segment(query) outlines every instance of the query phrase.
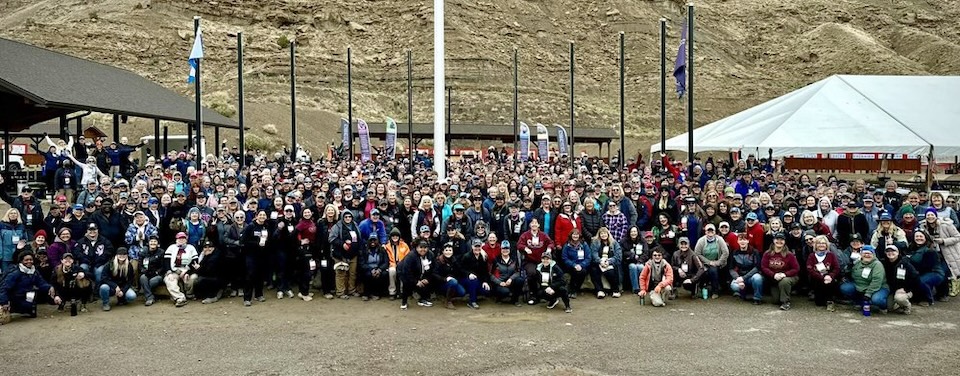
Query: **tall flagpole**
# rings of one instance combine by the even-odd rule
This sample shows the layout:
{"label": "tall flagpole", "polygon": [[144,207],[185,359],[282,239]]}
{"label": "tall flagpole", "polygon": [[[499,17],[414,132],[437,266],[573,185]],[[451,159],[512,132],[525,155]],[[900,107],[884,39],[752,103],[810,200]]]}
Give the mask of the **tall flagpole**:
{"label": "tall flagpole", "polygon": [[245,165],[245,146],[244,113],[244,96],[243,73],[243,32],[237,32],[237,57],[238,79],[238,112],[239,134],[238,150],[239,150],[239,162],[241,170]]}
{"label": "tall flagpole", "polygon": [[619,34],[619,69],[620,79],[619,86],[620,104],[619,137],[620,147],[618,160],[619,164],[618,168],[622,169],[625,165],[625,111],[625,58],[625,34],[622,30]]}
{"label": "tall flagpole", "polygon": [[570,79],[570,149],[568,158],[570,158],[571,168],[575,177],[577,173],[575,166],[575,143],[574,139],[575,119],[575,55],[574,42],[570,40],[570,68],[569,66]]}
{"label": "tall flagpole", "polygon": [[666,54],[666,18],[660,18],[660,119],[661,141],[661,152],[666,152],[665,142],[666,138]]}
{"label": "tall flagpole", "polygon": [[290,84],[291,106],[291,161],[296,162],[297,154],[297,129],[296,106],[296,71],[295,67],[296,45],[296,39],[290,41]]}
{"label": "tall flagpole", "polygon": [[407,119],[408,125],[408,137],[409,157],[411,169],[413,167],[416,154],[416,148],[413,142],[413,110],[412,106],[413,102],[412,81],[412,51],[407,49],[407,90],[408,98],[407,107],[408,115]]}
{"label": "tall flagpole", "polygon": [[349,45],[347,48],[347,64],[348,102],[348,121],[349,125],[348,130],[349,131],[348,144],[345,148],[349,156],[348,160],[352,160],[355,157],[353,132],[352,89],[352,49]]}
{"label": "tall flagpole", "polygon": [[690,173],[692,173],[694,158],[694,77],[694,7],[693,3],[688,3],[688,15],[687,25],[688,29],[687,40],[687,60],[686,58],[687,80],[686,90],[687,98],[687,120],[688,142],[688,158]]}
{"label": "tall flagpole", "polygon": [[[201,59],[196,59],[196,73],[194,83],[196,100],[195,98],[196,136],[195,141],[196,147],[195,155],[197,162],[203,158],[201,144],[202,146],[202,115],[201,92]],[[195,36],[200,32],[200,26],[201,16],[194,16]]]}
{"label": "tall flagpole", "polygon": [[444,0],[434,0],[434,117],[433,121],[434,127],[434,170],[437,174],[439,179],[446,179],[446,159],[444,156],[445,142],[444,135],[444,93],[445,86],[444,47]]}
{"label": "tall flagpole", "polygon": [[513,154],[515,158],[517,158],[518,148],[519,129],[518,112],[518,92],[519,94],[518,85],[518,48],[514,46],[513,67],[514,90],[513,103],[513,125],[514,127],[513,132],[514,136],[513,145]]}

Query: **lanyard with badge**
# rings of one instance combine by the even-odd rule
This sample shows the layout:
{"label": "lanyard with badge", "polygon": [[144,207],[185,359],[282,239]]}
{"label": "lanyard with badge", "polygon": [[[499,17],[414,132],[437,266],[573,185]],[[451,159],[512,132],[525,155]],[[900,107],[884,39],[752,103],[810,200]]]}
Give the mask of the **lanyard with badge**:
{"label": "lanyard with badge", "polygon": [[906,276],[906,270],[904,265],[900,264],[897,269],[896,274],[896,278],[899,280],[904,280]]}

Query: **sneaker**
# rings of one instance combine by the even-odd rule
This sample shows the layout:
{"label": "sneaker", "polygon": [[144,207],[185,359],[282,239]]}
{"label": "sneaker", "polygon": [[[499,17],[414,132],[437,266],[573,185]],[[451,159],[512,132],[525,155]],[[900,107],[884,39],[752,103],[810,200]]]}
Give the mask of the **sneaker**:
{"label": "sneaker", "polygon": [[395,301],[397,298],[397,296],[395,295],[390,295],[389,298],[390,301]]}
{"label": "sneaker", "polygon": [[373,295],[372,300],[377,301],[381,299],[381,297],[379,296],[374,296]]}
{"label": "sneaker", "polygon": [[354,297],[358,297],[361,295],[357,292],[355,292],[350,295]]}
{"label": "sneaker", "polygon": [[211,304],[217,302],[219,299],[215,297],[210,297],[212,298],[207,298],[202,300],[201,303],[204,304]]}
{"label": "sneaker", "polygon": [[576,299],[577,297],[577,293],[573,292],[575,293],[570,293],[569,296],[570,299]]}
{"label": "sneaker", "polygon": [[711,299],[718,299],[719,297],[719,295],[715,293],[711,295]]}
{"label": "sneaker", "polygon": [[401,304],[400,307],[401,310],[406,310],[408,309],[408,305],[406,304]]}
{"label": "sneaker", "polygon": [[237,290],[231,290],[230,294],[228,295],[231,297],[237,297],[241,295],[241,292]]}
{"label": "sneaker", "polygon": [[308,295],[304,295],[298,292],[297,297],[300,298],[305,301],[309,301],[312,300],[312,296]]}
{"label": "sneaker", "polygon": [[567,313],[572,313],[573,311],[572,307],[566,306],[564,312]]}
{"label": "sneaker", "polygon": [[425,307],[432,307],[433,305],[433,303],[428,300],[419,300],[417,304],[420,306]]}
{"label": "sneaker", "polygon": [[88,310],[85,303],[81,303],[80,308],[80,312],[81,312],[85,313],[89,311]]}
{"label": "sneaker", "polygon": [[284,297],[284,293],[282,291],[278,291],[277,294],[277,299],[283,299]]}
{"label": "sneaker", "polygon": [[834,312],[836,311],[835,307],[835,303],[832,301],[828,301],[827,304],[826,310],[829,312]]}
{"label": "sneaker", "polygon": [[334,295],[329,293],[325,294],[324,293],[324,298],[330,300],[334,299]]}
{"label": "sneaker", "polygon": [[151,298],[152,299],[147,299],[145,302],[145,306],[150,306],[154,304],[155,302],[155,300]]}
{"label": "sneaker", "polygon": [[619,292],[613,292],[612,295],[613,298],[619,298],[621,297],[621,293]]}
{"label": "sneaker", "polygon": [[252,306],[252,302],[248,300],[245,300],[243,303],[243,304],[245,307],[249,307]]}
{"label": "sneaker", "polygon": [[760,300],[753,300],[752,303],[754,305],[762,305],[762,301]]}
{"label": "sneaker", "polygon": [[917,304],[920,305],[922,307],[927,307],[931,305],[931,302],[925,301],[921,301]]}
{"label": "sneaker", "polygon": [[448,309],[455,310],[456,308],[452,302],[453,301],[447,301],[445,305],[445,308]]}
{"label": "sneaker", "polygon": [[556,307],[559,303],[559,299],[557,299],[552,302],[548,303],[547,307],[548,309],[552,309]]}
{"label": "sneaker", "polygon": [[602,291],[598,291],[600,292],[597,292],[597,299],[601,299],[605,298],[606,294]]}
{"label": "sneaker", "polygon": [[181,307],[185,306],[188,302],[186,299],[180,299],[175,302],[175,307]]}
{"label": "sneaker", "polygon": [[285,293],[286,297],[289,298],[293,298],[294,296],[294,292],[293,294],[292,290],[287,290]]}
{"label": "sneaker", "polygon": [[790,310],[791,306],[791,304],[790,302],[786,302],[782,304],[781,304],[779,308],[780,310],[784,310],[785,311]]}
{"label": "sneaker", "polygon": [[536,301],[532,299],[527,302],[528,305],[535,305],[536,303]]}
{"label": "sneaker", "polygon": [[360,299],[363,301],[365,301],[365,302],[370,300],[370,297],[366,296],[364,296]]}
{"label": "sneaker", "polygon": [[517,307],[522,307],[522,303],[519,300],[514,302],[512,303]]}
{"label": "sneaker", "polygon": [[340,299],[347,300],[350,298],[350,295],[344,294],[345,295],[340,295]]}
{"label": "sneaker", "polygon": [[105,311],[109,311],[111,310],[111,306],[108,304],[103,304],[102,306],[102,310]]}
{"label": "sneaker", "polygon": [[474,309],[478,309],[481,307],[475,302],[469,302],[467,305],[468,308]]}
{"label": "sneaker", "polygon": [[908,305],[909,306],[903,307],[902,308],[901,313],[905,315],[910,315],[912,312],[912,307]]}
{"label": "sneaker", "polygon": [[255,299],[259,302],[265,302],[266,300],[266,298],[264,296],[260,296]]}

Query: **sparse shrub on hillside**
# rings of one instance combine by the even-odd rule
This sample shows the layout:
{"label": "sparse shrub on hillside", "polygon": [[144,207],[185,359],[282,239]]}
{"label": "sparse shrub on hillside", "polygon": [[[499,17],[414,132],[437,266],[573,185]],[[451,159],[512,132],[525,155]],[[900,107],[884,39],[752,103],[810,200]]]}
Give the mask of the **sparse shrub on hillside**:
{"label": "sparse shrub on hillside", "polygon": [[290,42],[290,41],[286,35],[281,35],[277,40],[277,44],[281,49],[285,49],[289,48]]}
{"label": "sparse shrub on hillside", "polygon": [[278,130],[275,124],[266,124],[262,126],[262,130],[266,133],[270,135],[276,135],[278,134]]}

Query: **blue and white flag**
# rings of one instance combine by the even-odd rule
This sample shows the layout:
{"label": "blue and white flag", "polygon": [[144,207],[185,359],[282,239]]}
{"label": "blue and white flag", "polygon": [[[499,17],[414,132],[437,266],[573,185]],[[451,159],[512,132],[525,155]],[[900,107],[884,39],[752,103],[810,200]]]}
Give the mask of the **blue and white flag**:
{"label": "blue and white flag", "polygon": [[686,70],[687,66],[687,60],[686,47],[688,31],[688,24],[684,21],[681,32],[681,38],[675,63],[675,68],[673,74],[676,80],[676,91],[679,98],[682,98],[686,91],[686,84],[687,74]]}
{"label": "blue and white flag", "polygon": [[394,119],[388,117],[386,120],[386,132],[385,141],[384,152],[386,159],[391,160],[395,158],[396,143],[397,135],[397,125]]}
{"label": "blue and white flag", "polygon": [[198,64],[197,65],[198,60],[204,58],[203,54],[202,33],[200,28],[198,27],[197,31],[191,52],[188,61],[190,68],[188,79],[188,83],[193,83],[196,79],[197,70]]}
{"label": "blue and white flag", "polygon": [[519,144],[520,152],[519,159],[522,161],[527,161],[529,157],[530,139],[530,130],[527,124],[521,122],[520,125]]}
{"label": "blue and white flag", "polygon": [[557,137],[558,149],[560,156],[568,155],[568,136],[566,131],[563,126],[558,124],[553,125],[558,128]]}
{"label": "blue and white flag", "polygon": [[538,156],[539,160],[543,161],[547,161],[549,157],[549,137],[547,127],[540,123],[536,123],[537,136],[537,140]]}

